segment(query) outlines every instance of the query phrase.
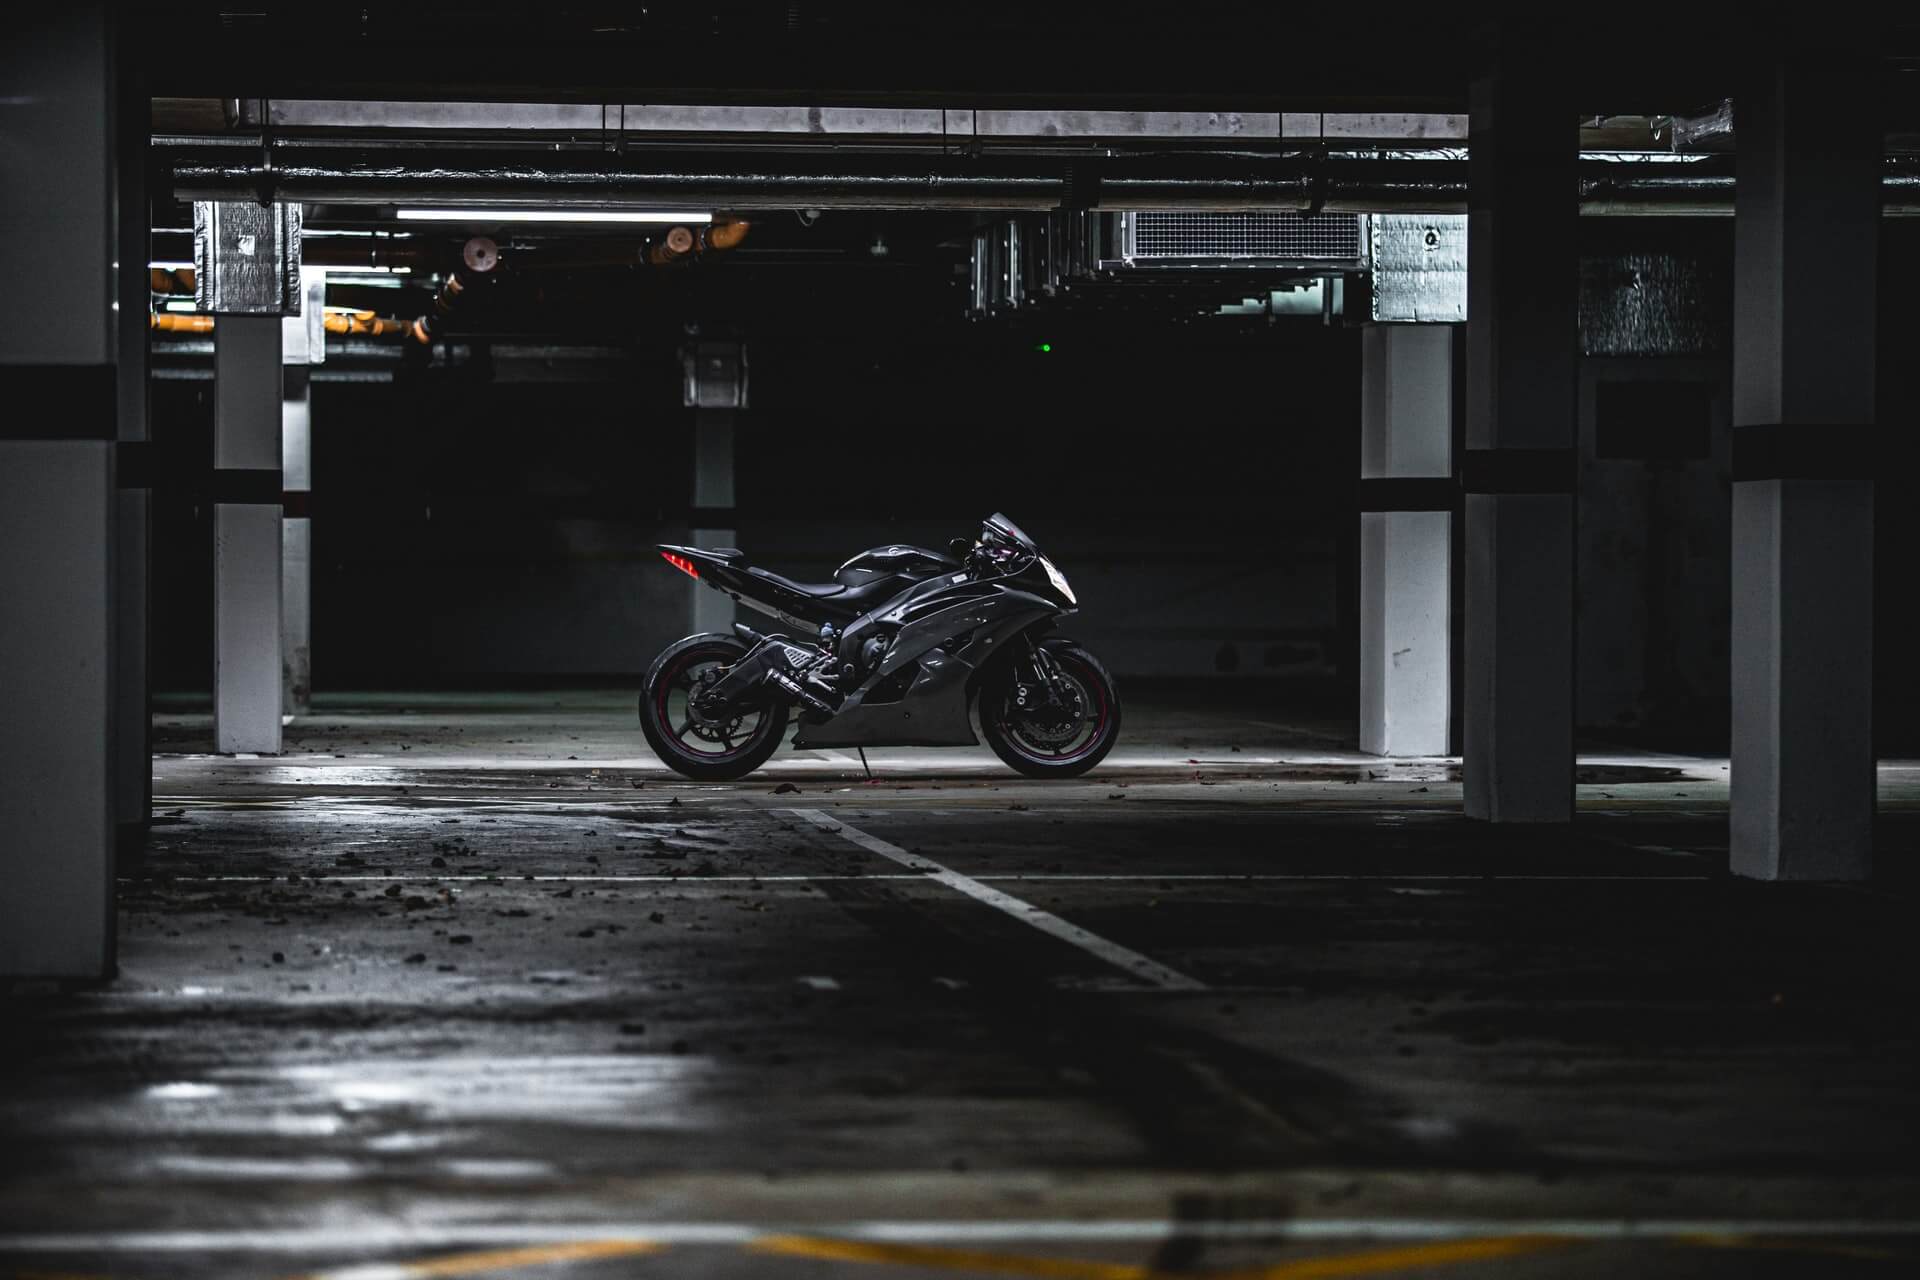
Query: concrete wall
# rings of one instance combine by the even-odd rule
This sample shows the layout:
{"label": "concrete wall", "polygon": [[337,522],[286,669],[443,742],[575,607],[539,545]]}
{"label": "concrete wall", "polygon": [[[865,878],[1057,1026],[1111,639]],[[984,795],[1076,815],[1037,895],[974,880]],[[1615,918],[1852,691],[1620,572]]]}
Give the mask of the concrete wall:
{"label": "concrete wall", "polygon": [[1730,367],[1724,359],[1583,359],[1579,387],[1580,497],[1577,525],[1577,718],[1589,729],[1663,729],[1722,741],[1727,722],[1730,550]]}
{"label": "concrete wall", "polygon": [[[939,547],[1001,508],[1034,532],[1067,572],[1087,607],[1073,627],[1124,675],[1328,677],[1345,659],[1343,579],[1357,451],[1357,337],[1304,320],[1290,329],[1210,339],[1203,331],[1056,338],[1052,354],[970,329],[948,346],[884,334],[865,346],[799,339],[752,348],[752,406],[737,422],[737,543],[768,566],[797,577],[824,576],[850,554],[895,539]],[[653,543],[686,540],[692,459],[690,413],[680,406],[677,364],[647,348],[596,383],[507,384],[434,375],[388,384],[313,383],[313,677],[316,688],[509,673],[575,677],[641,672],[658,649],[687,630],[689,582],[659,561]],[[204,513],[190,468],[207,411],[200,384],[169,382],[156,388],[164,454],[179,464],[163,483],[159,661],[164,688],[204,688]]]}

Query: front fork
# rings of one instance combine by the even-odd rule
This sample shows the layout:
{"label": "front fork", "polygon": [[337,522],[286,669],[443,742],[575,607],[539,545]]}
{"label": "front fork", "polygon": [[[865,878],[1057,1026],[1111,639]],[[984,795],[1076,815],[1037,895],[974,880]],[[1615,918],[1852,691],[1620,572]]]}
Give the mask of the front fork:
{"label": "front fork", "polygon": [[1050,654],[1029,635],[1024,638],[1028,649],[1025,657],[1032,680],[1025,679],[1022,673],[1016,670],[1013,694],[1015,707],[1021,710],[1031,709],[1041,688],[1051,695],[1051,700],[1064,704],[1071,692]]}

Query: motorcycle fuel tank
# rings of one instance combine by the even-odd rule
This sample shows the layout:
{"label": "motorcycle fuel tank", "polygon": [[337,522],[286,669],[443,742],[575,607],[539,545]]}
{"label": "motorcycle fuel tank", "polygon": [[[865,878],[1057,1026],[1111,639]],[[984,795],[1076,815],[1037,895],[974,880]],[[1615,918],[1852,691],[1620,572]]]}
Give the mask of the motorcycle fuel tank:
{"label": "motorcycle fuel tank", "polygon": [[923,548],[898,544],[890,544],[865,551],[848,560],[835,571],[835,579],[849,586],[859,586],[881,577],[893,577],[908,581],[919,580],[958,567],[958,562],[945,554]]}

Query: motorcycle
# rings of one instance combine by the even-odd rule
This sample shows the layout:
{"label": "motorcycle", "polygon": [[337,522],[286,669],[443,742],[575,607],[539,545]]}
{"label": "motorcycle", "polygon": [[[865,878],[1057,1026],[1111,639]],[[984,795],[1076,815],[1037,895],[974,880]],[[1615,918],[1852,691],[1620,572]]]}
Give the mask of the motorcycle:
{"label": "motorcycle", "polygon": [[901,544],[878,547],[849,559],[827,583],[801,583],[748,563],[740,550],[662,544],[658,549],[669,565],[787,627],[766,633],[736,622],[732,633],[687,636],[662,652],[648,671],[638,710],[648,744],[668,767],[695,780],[733,780],[751,773],[774,754],[793,714],[799,718],[795,749],[976,745],[973,711],[989,747],[1011,768],[1031,778],[1070,777],[1085,773],[1107,756],[1117,736],[1122,711],[1112,678],[1092,652],[1051,630],[1060,619],[1078,611],[1077,599],[1063,574],[1010,519],[995,513],[972,540],[954,539],[946,553]]}

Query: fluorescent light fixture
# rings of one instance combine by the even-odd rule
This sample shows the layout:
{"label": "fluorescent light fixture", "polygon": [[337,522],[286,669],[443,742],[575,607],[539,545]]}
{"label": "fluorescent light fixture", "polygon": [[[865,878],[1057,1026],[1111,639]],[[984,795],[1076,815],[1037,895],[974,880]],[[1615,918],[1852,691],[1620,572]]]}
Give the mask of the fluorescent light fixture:
{"label": "fluorescent light fixture", "polygon": [[680,211],[651,211],[556,209],[526,210],[479,208],[446,208],[416,209],[402,208],[397,211],[397,218],[404,220],[483,223],[657,223],[702,224],[711,222],[712,214]]}
{"label": "fluorescent light fixture", "polygon": [[406,266],[395,267],[384,265],[355,265],[351,266],[326,266],[319,269],[324,271],[329,278],[340,278],[348,276],[410,274],[413,268]]}
{"label": "fluorescent light fixture", "polygon": [[191,261],[153,261],[149,263],[149,270],[162,270],[171,271],[183,269],[194,269],[195,263]]}

